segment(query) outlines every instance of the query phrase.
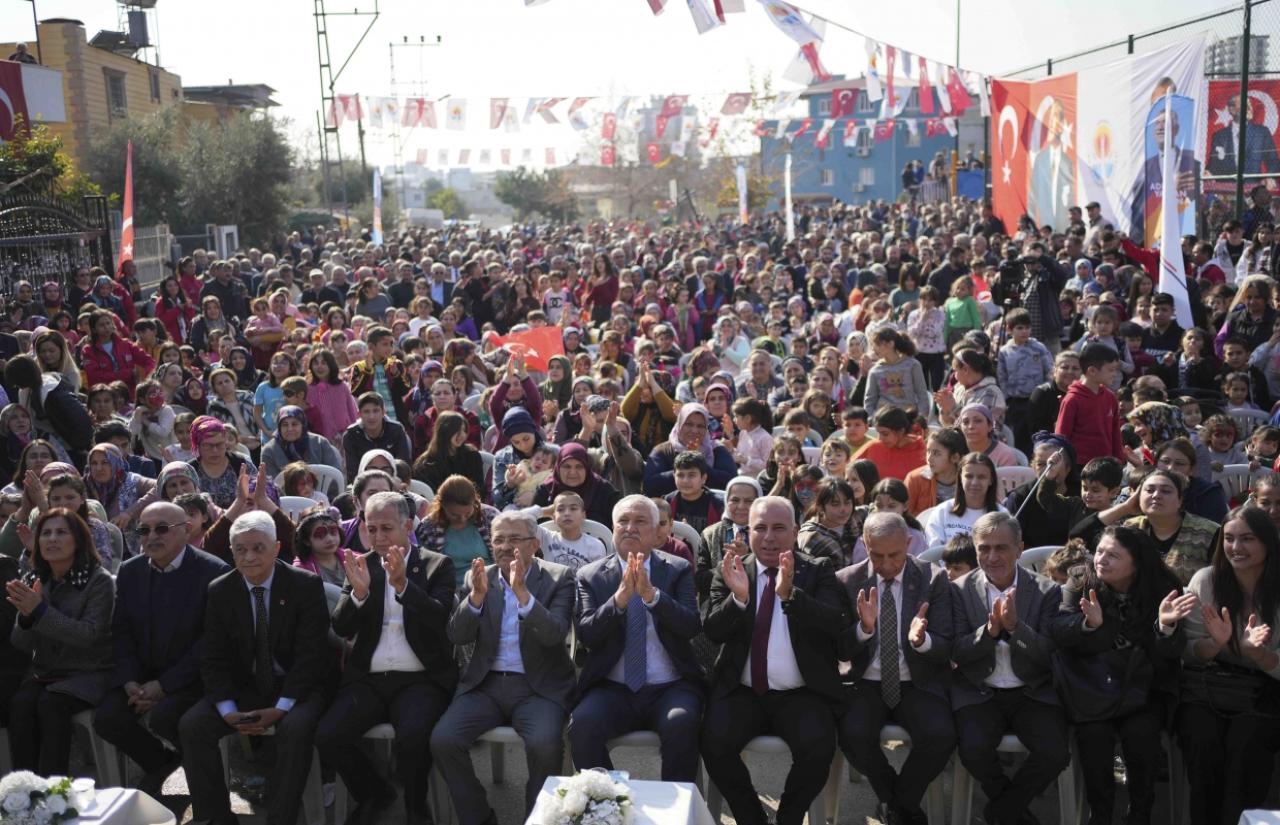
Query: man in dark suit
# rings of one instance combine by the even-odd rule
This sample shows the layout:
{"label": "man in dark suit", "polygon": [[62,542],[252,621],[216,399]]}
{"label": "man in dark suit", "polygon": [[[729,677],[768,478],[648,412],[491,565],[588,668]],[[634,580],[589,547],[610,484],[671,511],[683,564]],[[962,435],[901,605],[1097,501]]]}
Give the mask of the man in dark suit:
{"label": "man in dark suit", "polygon": [[[980,566],[952,584],[954,643],[952,657],[956,665],[950,694],[956,722],[959,756],[965,768],[979,781],[988,800],[983,819],[993,825],[1021,825],[1031,801],[1050,785],[1070,761],[1067,721],[1053,684],[1050,656],[1054,647],[1046,631],[1061,602],[1060,589],[1053,582],[1017,565],[1023,546],[1020,523],[1006,512],[991,512],[980,517],[971,529]],[[996,750],[1002,737],[1011,730],[1030,754],[1011,780],[1005,776]]]}
{"label": "man in dark suit", "polygon": [[274,520],[262,511],[242,514],[230,527],[230,541],[236,569],[214,580],[208,589],[201,669],[205,696],[181,717],[179,728],[183,765],[191,795],[195,819],[221,825],[239,822],[231,811],[218,744],[223,737],[234,734],[263,735],[273,728],[276,759],[269,779],[268,822],[272,825],[294,825],[298,817],[300,802],[312,760],[314,731],[325,704],[325,689],[333,659],[328,644],[328,606],[321,580],[315,575],[278,560],[279,547]]}
{"label": "man in dark suit", "polygon": [[498,725],[510,724],[524,740],[529,769],[525,813],[527,817],[547,777],[559,773],[563,762],[563,731],[574,689],[575,673],[565,642],[571,626],[575,591],[574,573],[570,568],[536,558],[540,538],[536,519],[526,513],[508,512],[496,516],[491,527],[491,543],[496,564],[487,567],[481,559],[473,560],[449,624],[449,636],[456,646],[474,646],[452,703],[431,734],[431,752],[449,788],[460,825],[497,822],[473,767],[469,750],[479,736]]}
{"label": "man in dark suit", "polygon": [[969,268],[966,262],[966,250],[961,247],[953,247],[948,253],[947,261],[932,272],[928,278],[928,284],[935,287],[941,296],[949,296],[952,283],[962,276],[969,274]]}
{"label": "man in dark suit", "polygon": [[[836,573],[846,595],[856,608],[853,625],[843,632],[839,641],[840,659],[849,662],[848,708],[840,724],[840,746],[853,767],[869,778],[882,807],[879,818],[890,825],[922,825],[928,821],[919,804],[930,782],[943,770],[955,745],[955,730],[947,695],[952,637],[949,585],[945,571],[907,556],[909,533],[905,521],[896,513],[874,513],[862,527],[868,559]],[[894,772],[880,745],[880,731],[888,721],[903,726],[911,736],[912,748],[900,774]]]}
{"label": "man in dark suit", "polygon": [[703,675],[689,642],[700,630],[692,569],[686,560],[656,550],[658,515],[656,505],[644,495],[627,495],[613,509],[615,554],[580,568],[577,583],[576,629],[578,642],[588,650],[579,679],[580,700],[571,713],[568,734],[576,768],[612,767],[607,745],[609,739],[638,729],[655,730],[661,739],[662,781],[693,782],[697,773],[699,723],[704,696]]}
{"label": "man in dark suit", "polygon": [[137,789],[156,796],[169,774],[181,764],[179,754],[166,745],[179,743],[178,721],[203,695],[200,668],[208,584],[230,570],[223,561],[186,544],[188,516],[182,508],[170,502],[157,502],[143,509],[136,529],[142,554],[125,561],[118,570],[112,632],[116,663],[112,687],[95,712],[94,727],[98,734],[134,760],[145,773]]}
{"label": "man in dark suit", "polygon": [[339,636],[356,640],[346,660],[339,693],[319,724],[315,741],[323,759],[338,771],[357,804],[347,823],[373,823],[385,818],[384,812],[396,799],[396,789],[380,777],[359,745],[367,729],[389,720],[395,730],[394,748],[397,770],[405,791],[405,807],[410,824],[426,820],[427,777],[431,774],[428,744],[431,729],[445,711],[457,682],[457,669],[446,627],[453,604],[454,566],[448,557],[422,548],[410,554],[413,517],[407,498],[401,493],[383,492],[372,495],[364,505],[364,522],[373,550],[367,555],[348,554],[344,562],[348,583],[333,616],[333,629]]}
{"label": "man in dark suit", "polygon": [[843,704],[836,655],[836,641],[847,621],[842,594],[830,562],[794,552],[797,526],[793,506],[786,498],[772,496],[756,499],[750,508],[751,555],[726,554],[717,571],[705,610],[704,629],[711,642],[721,644],[703,727],[701,750],[708,774],[742,825],[765,825],[769,823],[740,752],[753,737],[771,733],[782,738],[791,750],[792,764],[777,811],[777,825],[799,825],[825,783],[836,745],[835,719]]}
{"label": "man in dark suit", "polygon": [[1250,99],[1242,117],[1240,96],[1237,92],[1229,98],[1226,107],[1231,122],[1213,133],[1207,165],[1208,172],[1213,175],[1234,175],[1237,170],[1237,159],[1239,144],[1239,132],[1242,123],[1245,130],[1244,174],[1261,174],[1265,170],[1274,173],[1277,169],[1276,146],[1271,134],[1265,126],[1252,122],[1253,104]]}
{"label": "man in dark suit", "polygon": [[430,275],[428,293],[431,298],[433,306],[433,314],[437,317],[451,304],[454,287],[454,283],[447,278],[449,274],[444,264],[440,263],[433,263],[429,271]]}

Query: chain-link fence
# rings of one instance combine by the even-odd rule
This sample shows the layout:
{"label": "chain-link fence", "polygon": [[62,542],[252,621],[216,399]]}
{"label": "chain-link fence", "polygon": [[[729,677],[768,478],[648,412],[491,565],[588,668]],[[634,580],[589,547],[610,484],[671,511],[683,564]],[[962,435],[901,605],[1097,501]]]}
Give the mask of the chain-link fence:
{"label": "chain-link fence", "polygon": [[[1150,31],[1130,34],[1120,39],[1076,53],[1049,59],[1002,75],[1005,79],[1032,80],[1074,72],[1122,59],[1128,55],[1149,53],[1202,32],[1209,34],[1205,60],[1205,76],[1209,86],[1205,124],[1210,132],[1229,123],[1233,113],[1223,113],[1243,97],[1263,111],[1253,113],[1253,121],[1269,129],[1265,141],[1259,132],[1248,130],[1244,164],[1235,163],[1238,144],[1227,146],[1227,135],[1210,147],[1201,181],[1201,235],[1215,234],[1223,221],[1250,208],[1249,191],[1261,183],[1280,194],[1280,151],[1275,148],[1280,131],[1280,0],[1245,0],[1241,3]],[[1229,135],[1238,141],[1238,130]]]}

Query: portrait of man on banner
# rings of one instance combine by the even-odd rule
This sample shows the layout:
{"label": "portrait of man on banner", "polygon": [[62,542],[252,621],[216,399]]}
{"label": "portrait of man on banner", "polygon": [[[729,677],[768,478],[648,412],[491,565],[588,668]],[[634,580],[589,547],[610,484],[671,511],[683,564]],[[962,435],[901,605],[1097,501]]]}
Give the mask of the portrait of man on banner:
{"label": "portrait of man on banner", "polygon": [[1237,171],[1237,160],[1241,127],[1245,129],[1244,174],[1257,174],[1278,171],[1276,147],[1272,132],[1277,117],[1275,104],[1268,95],[1265,99],[1271,103],[1266,114],[1270,123],[1266,125],[1256,122],[1255,95],[1264,94],[1251,90],[1242,118],[1241,96],[1237,91],[1227,99],[1225,110],[1227,122],[1223,123],[1223,111],[1212,112],[1213,124],[1217,129],[1211,133],[1209,153],[1205,161],[1210,175],[1234,175]]}
{"label": "portrait of man on banner", "polygon": [[1162,221],[1162,154],[1166,127],[1172,130],[1171,143],[1176,156],[1179,222],[1181,235],[1196,235],[1196,212],[1201,166],[1193,150],[1195,115],[1195,102],[1192,98],[1174,93],[1170,96],[1172,112],[1165,112],[1164,84],[1153,93],[1153,101],[1145,122],[1144,135],[1144,162],[1133,189],[1131,220],[1134,229],[1142,228],[1142,239],[1132,238],[1135,242],[1152,247],[1160,241]]}
{"label": "portrait of man on banner", "polygon": [[1074,160],[1069,150],[1072,144],[1068,114],[1063,100],[1053,96],[1045,96],[1037,108],[1036,124],[1045,136],[1038,146],[1033,143],[1032,148],[1036,150],[1032,163],[1032,175],[1029,208],[1038,226],[1050,225],[1056,228],[1063,228],[1067,225],[1068,207],[1075,205],[1074,190]]}

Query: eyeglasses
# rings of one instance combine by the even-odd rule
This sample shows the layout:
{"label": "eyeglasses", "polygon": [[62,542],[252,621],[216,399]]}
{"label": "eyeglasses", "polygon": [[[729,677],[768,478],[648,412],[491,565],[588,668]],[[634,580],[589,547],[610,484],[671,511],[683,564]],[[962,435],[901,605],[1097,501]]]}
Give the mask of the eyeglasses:
{"label": "eyeglasses", "polygon": [[511,546],[516,546],[522,542],[533,540],[534,536],[502,536],[500,535],[491,537],[491,543],[494,547]]}
{"label": "eyeglasses", "polygon": [[168,534],[171,529],[188,526],[189,522],[181,522],[183,523],[149,525],[143,524],[136,527],[135,531],[138,536],[142,538],[146,538],[154,531],[157,536],[164,536]]}
{"label": "eyeglasses", "polygon": [[311,536],[312,540],[319,539],[324,539],[333,536],[340,535],[340,528],[335,524],[321,524],[312,529]]}

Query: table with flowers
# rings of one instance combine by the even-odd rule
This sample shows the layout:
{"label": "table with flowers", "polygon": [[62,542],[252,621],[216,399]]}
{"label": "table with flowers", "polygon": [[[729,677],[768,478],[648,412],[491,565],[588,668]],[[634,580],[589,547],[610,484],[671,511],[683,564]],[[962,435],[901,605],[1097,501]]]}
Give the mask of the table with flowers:
{"label": "table with flowers", "polygon": [[[713,825],[711,814],[697,786],[691,783],[630,780],[615,783],[624,787],[628,802],[622,811],[594,812],[590,809],[583,811],[580,804],[575,804],[574,794],[561,794],[562,789],[572,788],[592,771],[573,777],[551,777],[546,780],[526,825]],[[601,773],[586,780],[599,783],[606,774]],[[587,792],[585,796],[594,799],[606,794]]]}

